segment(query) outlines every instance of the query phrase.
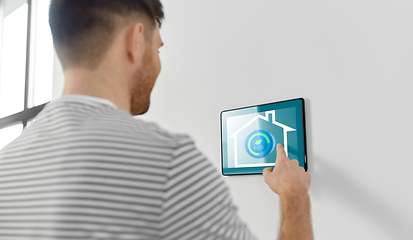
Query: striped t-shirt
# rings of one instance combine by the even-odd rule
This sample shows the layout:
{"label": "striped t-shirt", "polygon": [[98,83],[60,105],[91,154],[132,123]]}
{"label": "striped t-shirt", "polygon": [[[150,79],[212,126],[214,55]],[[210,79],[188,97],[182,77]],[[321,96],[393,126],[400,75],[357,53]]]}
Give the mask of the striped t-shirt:
{"label": "striped t-shirt", "polygon": [[36,121],[23,131],[22,135],[6,147],[0,153],[0,240],[34,239],[38,240],[61,239],[115,240],[120,239],[142,239],[146,240],[159,239],[195,240],[200,239],[255,239],[247,227],[239,218],[228,191],[220,175],[196,147],[192,139],[186,135],[172,134],[160,128],[155,124],[135,119],[131,114],[118,108],[108,100],[78,95],[68,95],[53,101],[36,117]]}

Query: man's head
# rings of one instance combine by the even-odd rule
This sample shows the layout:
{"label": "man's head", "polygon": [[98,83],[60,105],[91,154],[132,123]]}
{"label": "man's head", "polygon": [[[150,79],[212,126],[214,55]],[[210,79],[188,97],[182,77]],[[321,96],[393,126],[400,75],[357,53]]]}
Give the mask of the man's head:
{"label": "man's head", "polygon": [[76,68],[83,68],[92,71],[98,71],[109,66],[118,72],[116,84],[121,84],[129,90],[131,106],[130,112],[135,115],[146,113],[149,107],[150,94],[161,69],[158,50],[163,44],[160,37],[159,28],[164,17],[162,5],[158,0],[52,0],[49,15],[49,21],[56,51],[65,71]]}

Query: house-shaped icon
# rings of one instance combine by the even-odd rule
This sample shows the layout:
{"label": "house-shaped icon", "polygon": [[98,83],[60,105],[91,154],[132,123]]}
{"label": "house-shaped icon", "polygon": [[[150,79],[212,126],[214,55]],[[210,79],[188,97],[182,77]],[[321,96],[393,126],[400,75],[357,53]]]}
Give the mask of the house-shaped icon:
{"label": "house-shaped icon", "polygon": [[293,128],[281,123],[276,120],[275,110],[270,111],[266,111],[264,116],[259,114],[249,121],[244,125],[228,137],[228,140],[233,139],[234,152],[233,153],[235,166],[236,168],[245,167],[255,167],[270,166],[274,166],[275,162],[275,158],[272,162],[264,162],[256,163],[258,162],[250,163],[244,163],[246,162],[241,163],[238,158],[238,152],[243,140],[243,138],[239,136],[245,131],[247,131],[248,127],[254,124],[257,125],[266,124],[279,129],[280,135],[282,139],[278,139],[278,143],[283,143],[284,149],[288,157],[288,132],[297,131]]}

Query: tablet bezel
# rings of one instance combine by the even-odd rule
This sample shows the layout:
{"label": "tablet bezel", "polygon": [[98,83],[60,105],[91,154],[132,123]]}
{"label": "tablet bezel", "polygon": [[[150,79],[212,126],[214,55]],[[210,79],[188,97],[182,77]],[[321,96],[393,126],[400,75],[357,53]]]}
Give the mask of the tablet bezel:
{"label": "tablet bezel", "polygon": [[248,106],[225,110],[221,111],[220,116],[220,139],[221,145],[220,143],[221,157],[221,174],[224,176],[229,176],[250,175],[262,175],[262,173],[251,173],[229,174],[224,174],[223,161],[224,161],[223,140],[223,114],[226,112],[251,108],[274,104],[284,103],[286,102],[300,100],[301,102],[303,130],[303,135],[304,157],[304,168],[307,173],[308,169],[307,147],[306,126],[305,104],[305,98],[293,98],[295,99],[291,99],[273,102]]}

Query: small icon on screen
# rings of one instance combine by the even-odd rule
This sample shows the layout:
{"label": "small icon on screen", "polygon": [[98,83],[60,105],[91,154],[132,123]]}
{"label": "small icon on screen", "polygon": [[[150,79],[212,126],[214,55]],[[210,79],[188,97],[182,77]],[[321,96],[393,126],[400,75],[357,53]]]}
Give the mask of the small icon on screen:
{"label": "small icon on screen", "polygon": [[264,130],[255,130],[249,134],[245,141],[245,149],[246,151],[251,157],[256,158],[263,158],[267,156],[274,150],[276,143],[276,141],[272,134]]}

